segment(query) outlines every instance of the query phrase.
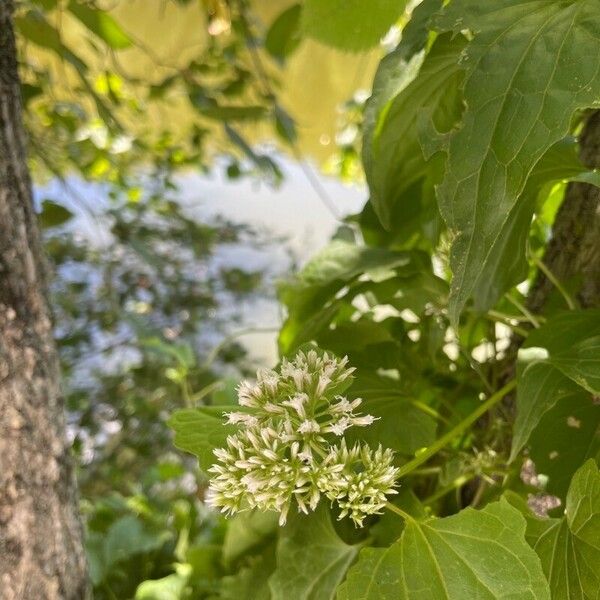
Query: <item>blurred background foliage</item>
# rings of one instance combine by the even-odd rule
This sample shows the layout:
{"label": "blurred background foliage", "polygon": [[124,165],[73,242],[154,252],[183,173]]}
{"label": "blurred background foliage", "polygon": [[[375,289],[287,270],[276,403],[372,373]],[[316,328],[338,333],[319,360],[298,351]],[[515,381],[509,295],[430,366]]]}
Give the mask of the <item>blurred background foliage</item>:
{"label": "blurred background foliage", "polygon": [[51,291],[71,437],[77,460],[94,594],[99,599],[242,598],[251,591],[244,566],[248,551],[273,542],[274,524],[270,518],[247,526],[241,521],[227,525],[201,507],[202,476],[193,477],[193,461],[174,450],[165,422],[172,410],[208,401],[223,405],[235,400],[234,384],[257,366],[236,334],[244,325],[242,306],[272,297],[272,278],[297,263],[292,253],[275,274],[218,259],[219,253],[250,248],[270,254],[286,243],[269,233],[219,215],[202,218],[182,202],[181,177],[189,173],[216,174],[230,181],[246,178],[276,188],[284,177],[280,161],[286,155],[299,164],[304,177],[324,202],[329,201],[311,161],[350,181],[361,179],[357,147],[364,92],[354,100],[355,91],[368,86],[382,50],[375,48],[357,55],[340,53],[306,37],[300,31],[300,5],[290,2],[203,0],[132,0],[88,2],[83,0],[25,0],[17,3],[16,17],[25,122],[29,137],[30,162],[46,248],[54,273]]}

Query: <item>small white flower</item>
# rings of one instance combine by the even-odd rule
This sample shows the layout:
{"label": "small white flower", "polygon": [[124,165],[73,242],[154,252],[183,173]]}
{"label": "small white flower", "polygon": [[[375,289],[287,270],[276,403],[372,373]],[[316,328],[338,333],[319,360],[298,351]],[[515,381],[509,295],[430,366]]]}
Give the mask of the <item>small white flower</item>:
{"label": "small white flower", "polygon": [[259,423],[258,418],[250,414],[239,412],[223,413],[227,418],[227,424],[239,424],[241,423],[249,427],[257,427]]}
{"label": "small white flower", "polygon": [[308,463],[312,463],[313,457],[312,453],[309,448],[306,450],[302,450],[304,451],[298,453],[298,458],[304,462]]}
{"label": "small white flower", "polygon": [[[265,369],[258,371],[256,383],[242,382],[238,388],[238,403],[250,410],[226,413],[228,424],[242,426],[236,433],[227,437],[226,447],[213,450],[217,461],[209,470],[211,478],[206,501],[227,515],[253,508],[280,512],[280,525],[285,523],[292,502],[304,513],[315,510],[322,496],[338,504],[341,517],[348,516],[360,527],[366,517],[379,512],[385,505],[385,495],[395,493],[395,482],[398,470],[392,465],[392,451],[380,448],[374,452],[365,445],[348,448],[342,435],[352,426],[368,426],[376,420],[372,415],[353,414],[363,401],[358,398],[351,401],[341,396],[329,399],[327,392],[349,378],[355,369],[347,368],[347,357],[340,360],[331,355],[310,350],[306,353],[300,351],[292,361],[284,359],[279,373]],[[330,433],[342,438],[339,444],[330,446],[322,435]]]}
{"label": "small white flower", "polygon": [[379,419],[379,417],[375,417],[371,415],[363,415],[365,416],[352,417],[352,424],[358,426],[369,426],[375,421]]}
{"label": "small white flower", "polygon": [[305,405],[307,404],[309,399],[307,394],[303,393],[299,393],[282,402],[282,405],[290,407],[294,409],[301,418],[306,419],[306,412]]}
{"label": "small white flower", "polygon": [[331,432],[338,436],[342,436],[347,429],[352,426],[352,420],[346,416],[342,416],[338,421],[331,424],[325,429],[325,432]]}
{"label": "small white flower", "polygon": [[321,375],[318,380],[318,381],[315,393],[317,397],[323,396],[328,387],[332,381],[329,376]]}
{"label": "small white flower", "polygon": [[304,420],[297,429],[299,433],[303,434],[320,433],[320,427],[318,423],[313,420]]}
{"label": "small white flower", "polygon": [[340,396],[336,396],[337,403],[331,405],[330,410],[333,413],[350,413],[362,403],[362,399],[358,398],[350,402],[347,398]]}

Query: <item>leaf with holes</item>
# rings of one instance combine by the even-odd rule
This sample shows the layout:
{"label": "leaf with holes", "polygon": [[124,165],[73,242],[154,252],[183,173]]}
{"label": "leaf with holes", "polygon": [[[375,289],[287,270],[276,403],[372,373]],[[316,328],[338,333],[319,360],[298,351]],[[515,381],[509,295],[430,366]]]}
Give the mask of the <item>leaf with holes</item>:
{"label": "leaf with holes", "polygon": [[[536,164],[548,149],[568,134],[574,112],[594,104],[600,96],[600,4],[595,0],[558,1],[538,0],[498,0],[494,2],[475,0],[454,0],[434,20],[438,30],[459,33],[469,29],[474,34],[460,62],[466,73],[464,96],[466,105],[462,127],[450,136],[445,178],[438,190],[440,209],[452,233],[453,239],[451,265],[454,274],[450,307],[451,318],[456,322],[467,300],[474,298],[476,310],[488,309],[493,299],[486,290],[506,270],[511,271],[515,255],[515,221],[528,223],[520,197]],[[532,208],[526,211],[531,218]]]}

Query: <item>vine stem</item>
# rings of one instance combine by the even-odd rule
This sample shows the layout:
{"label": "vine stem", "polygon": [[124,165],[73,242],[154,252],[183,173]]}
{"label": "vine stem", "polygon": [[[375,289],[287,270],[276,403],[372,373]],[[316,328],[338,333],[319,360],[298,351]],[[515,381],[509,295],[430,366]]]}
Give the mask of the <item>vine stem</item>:
{"label": "vine stem", "polygon": [[409,514],[395,505],[389,502],[386,503],[386,508],[392,512],[393,512],[402,517],[404,520],[408,521],[412,521],[416,520]]}
{"label": "vine stem", "polygon": [[577,304],[558,279],[541,259],[531,252],[531,256],[534,263],[545,276],[555,287],[563,297],[569,309],[574,310],[577,308]]}
{"label": "vine stem", "polygon": [[536,329],[540,327],[540,324],[536,317],[520,302],[507,293],[505,295],[506,299],[516,307],[528,320]]}
{"label": "vine stem", "polygon": [[398,477],[404,476],[411,472],[438,452],[455,438],[460,435],[516,387],[516,380],[513,379],[494,394],[492,395],[468,416],[459,423],[420,454],[399,469]]}

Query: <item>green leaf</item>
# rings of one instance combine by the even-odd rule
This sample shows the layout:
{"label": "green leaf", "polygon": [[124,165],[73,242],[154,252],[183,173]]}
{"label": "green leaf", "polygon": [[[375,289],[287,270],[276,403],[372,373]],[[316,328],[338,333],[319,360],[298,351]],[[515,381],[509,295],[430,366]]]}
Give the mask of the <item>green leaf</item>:
{"label": "green leaf", "polygon": [[248,566],[243,567],[237,571],[234,575],[225,577],[221,581],[220,597],[224,600],[271,600],[271,594],[269,586],[269,580],[276,566],[275,559],[274,544],[272,544],[262,555],[250,557]]}
{"label": "green leaf", "polygon": [[89,5],[83,4],[75,0],[69,2],[68,9],[71,14],[93,33],[101,39],[112,49],[118,50],[130,47],[133,43],[131,39],[116,21],[104,10],[95,8]]}
{"label": "green leaf", "polygon": [[109,565],[128,558],[133,555],[149,551],[161,546],[164,542],[164,537],[145,530],[141,521],[132,515],[126,515],[113,523],[107,533],[104,542],[104,552],[106,564]]}
{"label": "green leaf", "polygon": [[301,13],[301,6],[298,4],[294,4],[279,15],[268,29],[265,39],[265,48],[272,56],[280,61],[282,61],[294,51],[301,41],[300,19]]}
{"label": "green leaf", "polygon": [[[495,278],[511,267],[515,253],[516,223],[525,223],[532,210],[520,198],[534,167],[546,151],[568,134],[573,114],[577,109],[591,106],[600,95],[600,4],[595,0],[560,1],[536,0],[499,0],[493,3],[476,0],[457,0],[448,4],[436,21],[438,30],[460,32],[468,29],[474,34],[461,62],[467,74],[464,88],[465,110],[462,126],[449,139],[446,176],[438,190],[440,209],[451,231],[453,241],[451,265],[454,274],[449,312],[455,322],[468,299],[474,297],[476,310],[488,309],[493,297],[486,287],[496,287]],[[578,60],[583,55],[590,60]],[[493,293],[499,294],[501,285]]]}
{"label": "green leaf", "polygon": [[226,565],[231,565],[248,553],[263,545],[273,537],[278,529],[278,515],[274,512],[255,511],[243,512],[236,515],[229,520],[223,543],[223,560]]}
{"label": "green leaf", "polygon": [[170,534],[166,532],[159,534],[147,531],[141,521],[132,515],[126,515],[113,522],[105,534],[93,531],[88,534],[86,542],[86,549],[90,566],[91,577],[94,584],[98,584],[106,578],[114,564],[128,559],[135,555],[151,551],[161,547]]}
{"label": "green leaf", "polygon": [[362,158],[371,196],[370,200],[383,225],[389,230],[403,225],[392,217],[397,204],[414,204],[420,198],[418,193],[407,194],[413,184],[425,176],[429,168],[419,140],[425,124],[422,115],[428,114],[438,131],[448,131],[460,117],[462,111],[461,90],[463,71],[458,65],[458,58],[466,43],[462,36],[453,37],[446,35],[438,38],[427,55],[424,50],[407,56],[408,52],[403,45],[382,60],[376,75],[372,95],[365,108],[364,135]]}
{"label": "green leaf", "polygon": [[217,406],[213,407],[204,407],[196,409],[187,409],[175,411],[167,423],[175,432],[174,445],[180,449],[188,452],[197,456],[199,460],[200,468],[205,471],[215,462],[213,449],[224,446],[227,436],[235,432],[236,428],[225,423],[223,412],[230,410],[231,406]]}
{"label": "green leaf", "polygon": [[588,170],[581,162],[577,153],[578,148],[574,138],[567,137],[551,147],[535,166],[518,201],[517,208],[512,216],[507,220],[505,228],[497,238],[503,242],[495,247],[483,266],[474,292],[476,307],[491,307],[505,291],[526,277],[528,269],[526,258],[526,250],[533,212],[543,193],[558,181],[576,181],[600,185],[600,173]]}
{"label": "green leaf", "polygon": [[21,35],[35,44],[41,47],[51,50],[61,58],[70,63],[82,77],[87,72],[88,68],[87,64],[62,43],[61,37],[58,31],[47,21],[42,13],[38,10],[29,10],[22,16],[15,18],[15,23]]}
{"label": "green leaf", "polygon": [[520,452],[545,413],[551,409],[561,398],[578,396],[583,388],[594,394],[600,394],[600,310],[587,310],[583,311],[570,311],[554,316],[542,327],[532,332],[519,352],[517,402],[517,416],[514,427],[511,455],[511,461]]}
{"label": "green leaf", "polygon": [[265,155],[255,153],[252,148],[240,133],[227,123],[225,123],[224,128],[227,136],[232,143],[239,148],[250,161],[254,164],[258,171],[266,176],[270,177],[273,181],[277,182],[281,180],[283,176],[277,164],[269,157]]}
{"label": "green leaf", "polygon": [[310,261],[299,275],[279,287],[280,300],[288,306],[288,317],[280,333],[279,342],[282,353],[288,353],[301,344],[312,340],[322,327],[326,326],[337,309],[331,302],[338,291],[364,274],[376,277],[394,269],[407,276],[416,274],[425,268],[425,260],[422,254],[411,252],[398,252],[380,248],[361,247],[341,240],[335,240]]}
{"label": "green leaf", "polygon": [[571,480],[576,470],[589,458],[600,458],[600,404],[594,402],[589,393],[580,388],[571,394],[558,399],[553,407],[544,414],[528,440],[528,455],[534,462],[537,472],[546,476],[548,480],[544,489],[548,493],[559,497],[564,500]]}
{"label": "green leaf", "polygon": [[387,0],[304,0],[302,16],[302,27],[307,36],[311,37],[323,43],[343,50],[356,51],[364,50],[376,45],[403,13],[406,1],[402,0],[393,1]]}
{"label": "green leaf", "polygon": [[431,444],[435,440],[437,425],[436,420],[415,403],[399,389],[399,382],[376,374],[364,374],[359,372],[356,380],[350,390],[351,395],[363,398],[360,411],[379,418],[369,427],[355,427],[348,430],[346,437],[350,443],[361,439],[376,447],[381,444],[402,454],[414,455],[416,451]]}
{"label": "green leaf", "polygon": [[466,509],[453,516],[421,523],[413,520],[407,522],[401,539],[387,549],[366,548],[361,551],[358,562],[350,569],[347,579],[339,589],[338,600],[430,600],[434,599],[463,600],[467,598],[504,599],[531,599],[550,600],[550,593],[539,560],[525,539],[526,522],[522,515],[505,500],[490,504],[481,510]]}
{"label": "green leaf", "polygon": [[265,117],[269,113],[265,107],[257,105],[251,105],[247,106],[215,106],[197,109],[202,115],[210,119],[226,122],[253,121],[259,120]]}
{"label": "green leaf", "polygon": [[40,226],[45,229],[58,226],[63,224],[70,220],[73,216],[73,213],[62,205],[58,204],[51,200],[46,199],[42,201],[41,210],[39,217]]}
{"label": "green leaf", "polygon": [[600,572],[597,567],[600,563],[600,473],[594,460],[588,460],[575,474],[571,483],[567,497],[566,516],[560,519],[538,519],[531,514],[527,515],[528,526],[527,537],[540,557],[543,569],[550,584],[553,600],[597,600],[600,587]]}
{"label": "green leaf", "polygon": [[332,525],[329,511],[323,504],[316,512],[310,515],[294,514],[291,518],[281,534],[277,549],[277,568],[269,581],[273,600],[331,600],[335,595],[335,590],[343,578],[347,569],[356,556],[358,549],[345,543],[339,538]]}
{"label": "green leaf", "polygon": [[136,590],[134,600],[181,600],[188,596],[183,595],[189,578],[184,575],[177,573],[155,580],[148,580],[141,583]]}

